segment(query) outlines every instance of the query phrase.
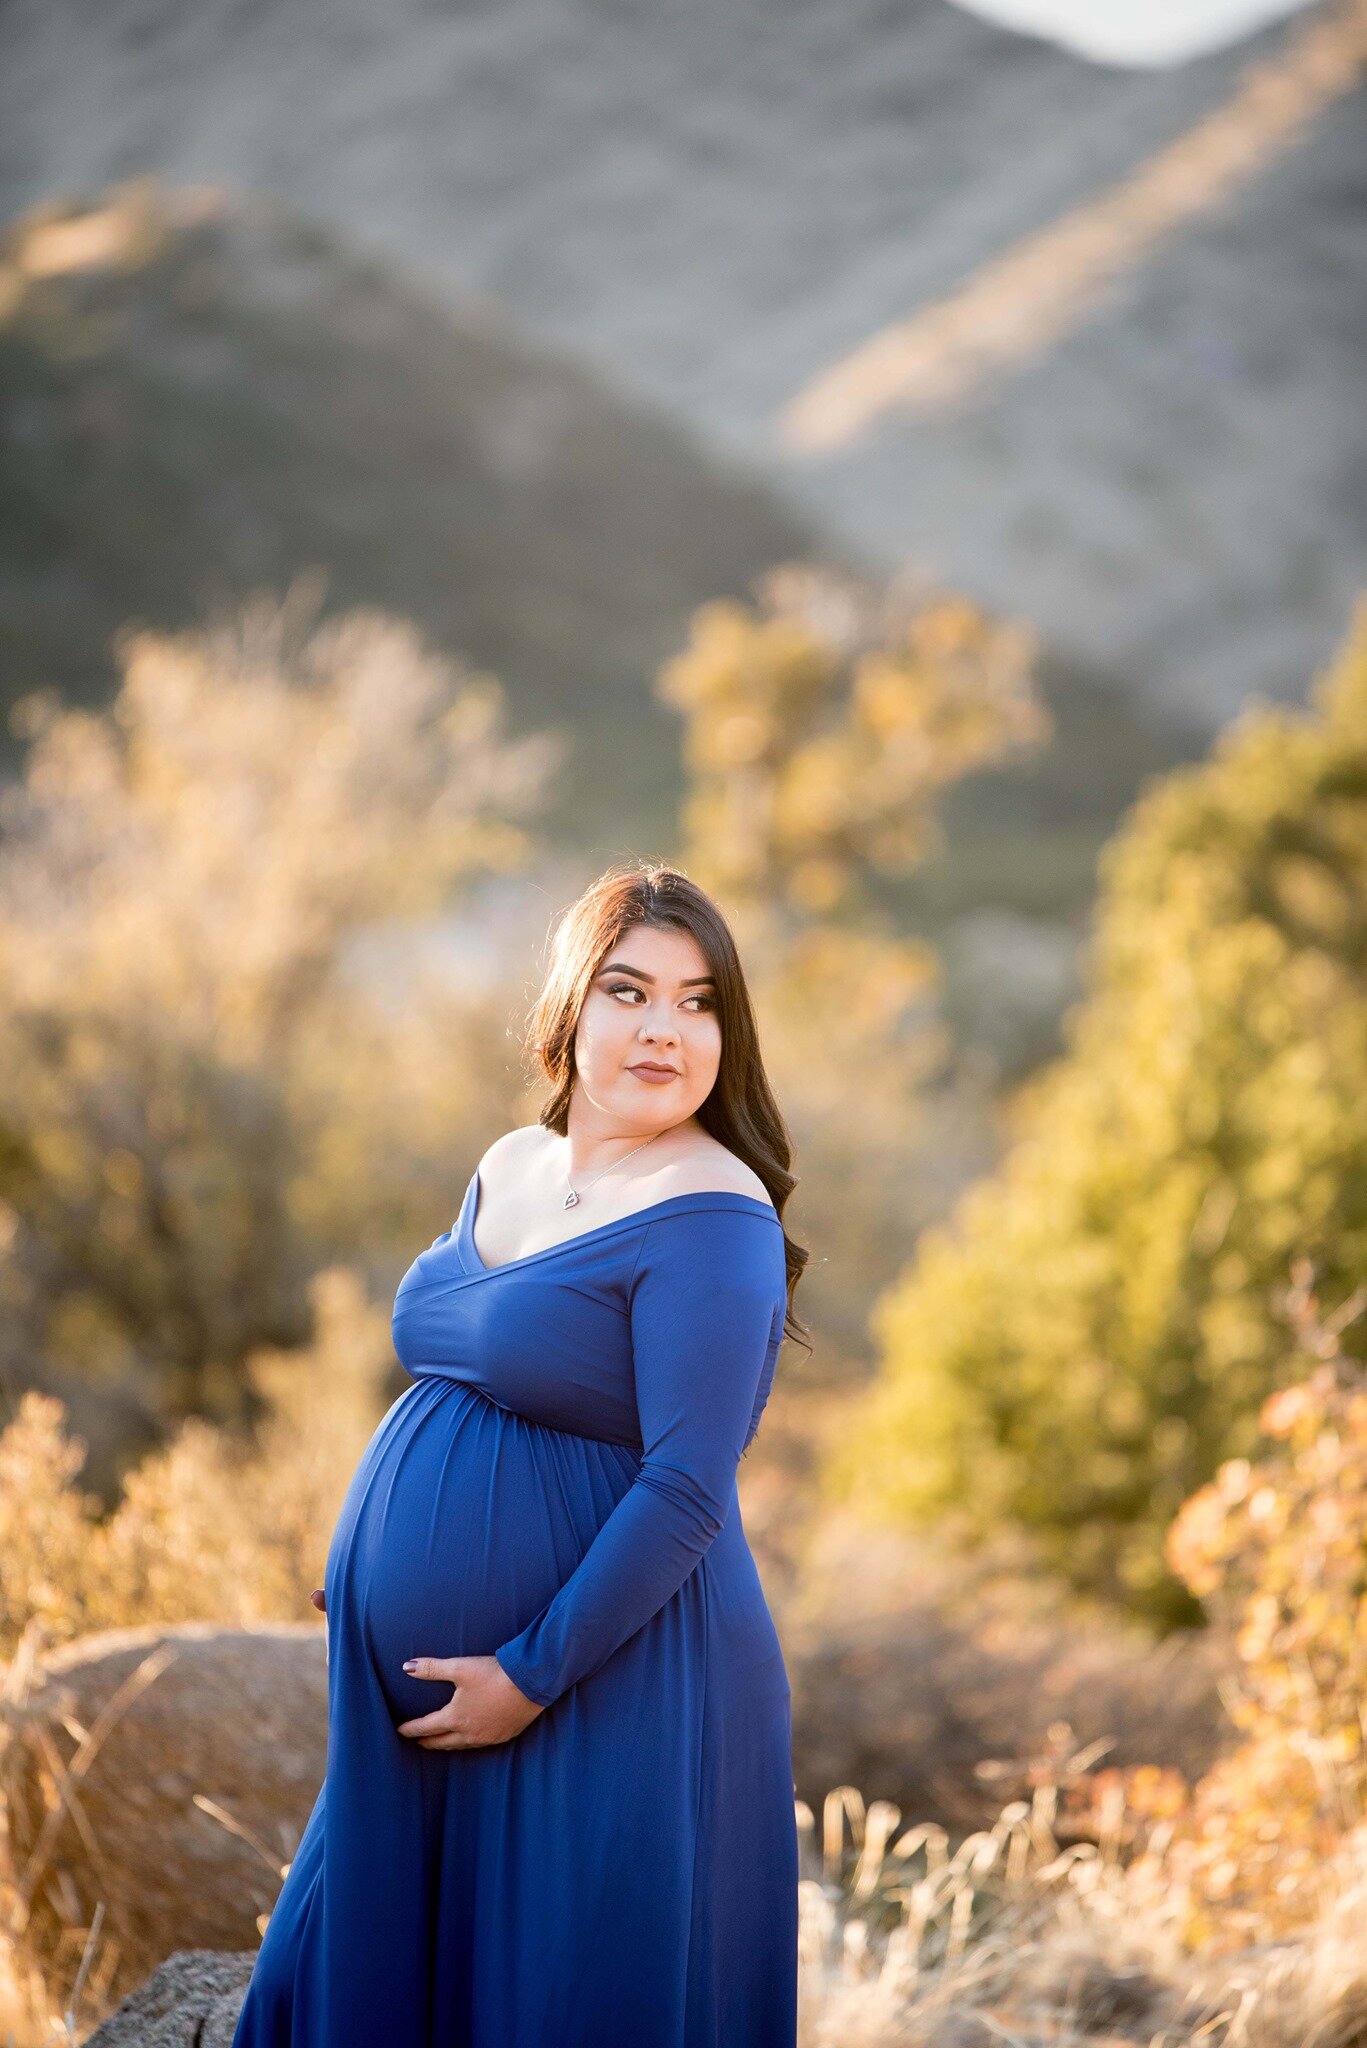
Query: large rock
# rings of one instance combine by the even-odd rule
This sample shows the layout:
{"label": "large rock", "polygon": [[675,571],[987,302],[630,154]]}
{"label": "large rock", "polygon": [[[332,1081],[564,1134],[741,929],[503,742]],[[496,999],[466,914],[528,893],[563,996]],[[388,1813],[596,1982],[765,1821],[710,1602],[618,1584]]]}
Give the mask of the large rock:
{"label": "large rock", "polygon": [[87,2040],[86,2048],[230,2048],[255,1955],[193,1950],[174,1954],[144,1983],[137,1987]]}
{"label": "large rock", "polygon": [[56,1992],[64,1996],[74,1974],[82,1936],[99,1901],[106,1909],[90,1979],[105,2002],[131,1989],[178,1949],[253,1950],[325,1774],[327,1679],[323,1630],[306,1622],[244,1628],[197,1624],[112,1631],[70,1643],[46,1659],[28,1696],[0,1708],[0,1773],[16,1874],[36,1858],[27,1948]]}

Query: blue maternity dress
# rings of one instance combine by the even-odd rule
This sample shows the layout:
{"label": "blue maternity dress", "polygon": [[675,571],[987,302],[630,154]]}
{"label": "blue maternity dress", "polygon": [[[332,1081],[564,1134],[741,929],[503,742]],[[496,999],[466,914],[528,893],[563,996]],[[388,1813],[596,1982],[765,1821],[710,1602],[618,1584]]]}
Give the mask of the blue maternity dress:
{"label": "blue maternity dress", "polygon": [[[324,1570],[330,1639],[327,1774],[268,1923],[232,2048],[792,2048],[796,2038],[797,1860],[788,1676],[736,1501],[736,1470],[769,1394],[785,1316],[784,1233],[769,1203],[728,1190],[679,1194],[494,1268],[474,1248],[477,1172],[454,1225],[417,1258],[397,1288],[392,1324],[396,1353],[413,1380],[387,1412],[362,1456],[340,1511]],[[396,1726],[442,1705],[451,1692],[401,1670],[411,1655],[491,1654],[543,1712],[510,1741],[467,1750],[428,1751]]]}

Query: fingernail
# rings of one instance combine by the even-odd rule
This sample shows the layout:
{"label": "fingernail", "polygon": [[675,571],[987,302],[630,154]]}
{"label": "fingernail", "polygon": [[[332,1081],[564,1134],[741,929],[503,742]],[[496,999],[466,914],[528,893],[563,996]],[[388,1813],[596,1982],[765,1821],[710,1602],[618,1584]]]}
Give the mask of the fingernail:
{"label": "fingernail", "polygon": [[410,1659],[405,1661],[402,1668],[406,1671],[410,1672],[415,1668],[416,1660]]}

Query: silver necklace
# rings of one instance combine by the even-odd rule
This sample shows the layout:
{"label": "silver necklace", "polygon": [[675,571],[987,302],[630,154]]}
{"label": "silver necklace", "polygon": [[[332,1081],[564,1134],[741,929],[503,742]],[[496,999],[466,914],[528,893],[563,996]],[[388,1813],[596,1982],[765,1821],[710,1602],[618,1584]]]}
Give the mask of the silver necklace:
{"label": "silver necklace", "polygon": [[[621,1158],[610,1163],[583,1185],[585,1191],[593,1185],[595,1181],[616,1166],[621,1164],[641,1150],[661,1134],[657,1132]],[[569,1190],[562,1205],[567,1209],[579,1204],[582,1195],[569,1182],[566,1176]]]}

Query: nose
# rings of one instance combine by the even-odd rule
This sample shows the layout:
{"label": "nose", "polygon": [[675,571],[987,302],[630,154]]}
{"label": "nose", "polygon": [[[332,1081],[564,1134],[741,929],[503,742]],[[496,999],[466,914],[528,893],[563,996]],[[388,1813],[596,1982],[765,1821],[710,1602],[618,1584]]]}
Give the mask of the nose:
{"label": "nose", "polygon": [[678,1037],[677,1029],[668,1018],[658,1020],[648,1017],[643,1019],[641,1033],[643,1040],[653,1045],[662,1039],[670,1043],[677,1043]]}

